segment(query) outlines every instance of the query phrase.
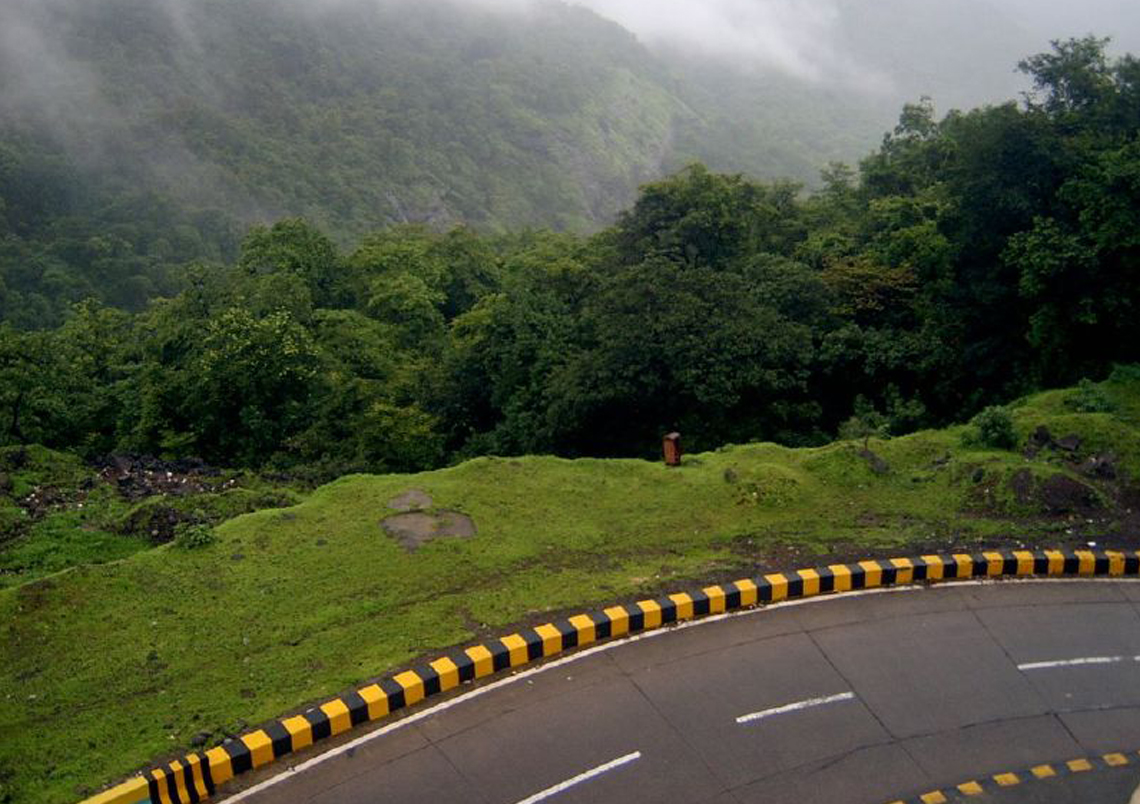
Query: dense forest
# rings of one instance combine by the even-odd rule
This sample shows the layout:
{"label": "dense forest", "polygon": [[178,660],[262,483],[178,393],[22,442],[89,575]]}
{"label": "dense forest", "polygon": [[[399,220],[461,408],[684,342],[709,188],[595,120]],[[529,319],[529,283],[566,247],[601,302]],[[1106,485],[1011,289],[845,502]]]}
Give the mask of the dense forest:
{"label": "dense forest", "polygon": [[[233,259],[221,254],[174,267],[181,290],[130,311],[90,299],[76,303],[58,328],[27,328],[21,319],[0,327],[0,435],[6,443],[36,442],[92,455],[124,450],[329,476],[349,471],[416,470],[476,454],[649,455],[664,430],[680,428],[694,449],[764,438],[790,444],[819,444],[847,422],[893,434],[957,419],[1038,387],[1074,382],[1140,356],[1140,59],[1107,57],[1102,39],[1065,40],[1020,65],[1037,90],[1025,100],[937,117],[928,101],[906,105],[894,131],[854,169],[834,163],[817,193],[692,166],[646,187],[614,224],[591,236],[535,229],[503,234],[412,225],[386,226],[346,249],[317,225],[292,217],[236,235]],[[110,231],[84,241],[94,282],[104,257],[113,265],[118,237]],[[19,232],[29,208],[12,200],[21,185],[6,183],[5,231]],[[140,200],[137,213],[177,239],[185,225]],[[4,277],[9,292],[21,292],[19,272]]]}

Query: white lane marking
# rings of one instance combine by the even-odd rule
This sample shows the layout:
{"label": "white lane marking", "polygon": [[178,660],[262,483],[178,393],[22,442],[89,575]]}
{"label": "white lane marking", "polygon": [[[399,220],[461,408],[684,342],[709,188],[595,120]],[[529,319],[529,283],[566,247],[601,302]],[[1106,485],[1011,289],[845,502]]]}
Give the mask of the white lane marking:
{"label": "white lane marking", "polygon": [[517,803],[519,804],[535,804],[574,786],[637,760],[641,757],[640,751],[636,751],[618,758],[537,793]]}
{"label": "white lane marking", "polygon": [[1132,661],[1140,662],[1140,656],[1104,656],[1102,657],[1084,657],[1072,659],[1018,664],[1018,669],[1024,671],[1090,665],[1105,665]]}
{"label": "white lane marking", "polygon": [[842,701],[852,700],[856,697],[852,691],[834,695],[804,700],[793,703],[740,716],[735,719],[738,724],[743,724],[791,712]]}
{"label": "white lane marking", "polygon": [[882,587],[787,601],[750,609],[709,616],[656,630],[599,644],[572,654],[482,685],[426,709],[420,710],[321,753],[295,766],[289,766],[276,775],[220,801],[229,804],[243,800],[324,762],[354,751],[360,746],[407,726],[505,686],[609,650],[646,639],[656,638],[680,630],[707,625],[726,620],[759,615],[765,612],[785,608],[826,603],[882,594],[916,594],[969,586],[995,586],[999,584],[1140,584],[1139,578],[1048,578],[974,579],[931,586],[904,586]]}

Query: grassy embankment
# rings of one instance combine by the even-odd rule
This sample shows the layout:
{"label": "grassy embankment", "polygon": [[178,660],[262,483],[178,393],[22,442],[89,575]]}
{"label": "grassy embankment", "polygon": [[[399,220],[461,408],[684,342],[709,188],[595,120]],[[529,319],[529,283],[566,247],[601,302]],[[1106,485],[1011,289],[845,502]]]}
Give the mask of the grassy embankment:
{"label": "grassy embankment", "polygon": [[[769,444],[738,446],[688,458],[680,470],[635,460],[479,459],[445,470],[409,476],[351,476],[321,487],[293,508],[255,512],[221,524],[214,544],[193,551],[169,544],[112,563],[82,566],[1,591],[0,801],[67,802],[170,751],[188,750],[195,734],[209,731],[211,741],[429,653],[540,613],[684,586],[692,578],[751,573],[759,563],[809,565],[854,552],[910,552],[1019,540],[1028,544],[1090,539],[1113,542],[1129,538],[1135,488],[1125,477],[1140,477],[1140,377],[1125,375],[1101,388],[1113,412],[1076,413],[1073,390],[1044,393],[1018,403],[1012,411],[1022,443],[1042,423],[1058,438],[1076,433],[1083,440],[1077,454],[1050,447],[1031,459],[1018,452],[963,447],[964,426],[869,444],[890,470],[874,472],[859,443],[842,442],[818,449],[792,450]],[[379,526],[393,497],[414,487],[432,495],[436,507],[470,514],[479,529],[474,539],[438,539],[411,553],[404,550]],[[1079,463],[1109,453],[1115,458],[1094,478]]]}

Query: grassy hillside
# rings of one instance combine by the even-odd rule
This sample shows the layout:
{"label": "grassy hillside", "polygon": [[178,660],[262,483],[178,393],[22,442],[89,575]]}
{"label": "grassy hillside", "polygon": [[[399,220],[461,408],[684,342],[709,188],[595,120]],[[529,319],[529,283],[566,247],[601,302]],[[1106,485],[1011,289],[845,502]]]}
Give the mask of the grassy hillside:
{"label": "grassy hillside", "polygon": [[[113,563],[82,566],[0,592],[0,689],[0,800],[27,802],[65,802],[168,752],[186,750],[199,732],[211,741],[439,649],[537,614],[682,586],[689,580],[754,572],[757,566],[809,565],[852,553],[903,553],[1007,543],[1123,542],[1135,536],[1137,487],[1129,478],[1140,477],[1140,375],[1120,370],[1105,385],[1039,394],[1011,408],[1022,445],[1043,424],[1052,434],[1036,454],[963,447],[969,426],[924,432],[889,441],[839,442],[823,448],[793,450],[769,444],[738,446],[687,457],[680,470],[642,461],[481,458],[449,469],[416,475],[350,476],[318,489],[296,506],[241,516],[216,528],[216,541],[197,550],[168,544]],[[478,528],[474,538],[435,539],[410,553],[380,527],[395,497],[414,489],[431,496],[432,509],[466,513]]]}

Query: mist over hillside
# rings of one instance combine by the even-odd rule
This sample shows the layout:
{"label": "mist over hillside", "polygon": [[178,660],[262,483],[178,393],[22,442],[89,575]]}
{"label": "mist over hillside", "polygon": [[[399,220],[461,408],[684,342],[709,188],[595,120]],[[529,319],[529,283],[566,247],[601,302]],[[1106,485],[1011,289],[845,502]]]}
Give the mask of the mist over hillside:
{"label": "mist over hillside", "polygon": [[[1019,58],[1047,48],[1045,28],[1076,26],[1076,14],[1050,2],[1030,10],[1023,0],[806,0],[735,0],[643,2],[639,0],[430,0],[6,0],[0,8],[0,277],[0,319],[30,324],[59,320],[61,306],[90,295],[131,309],[180,287],[187,262],[231,259],[248,225],[302,215],[346,244],[390,224],[467,225],[492,233],[534,226],[581,232],[601,229],[634,200],[639,186],[698,160],[717,170],[816,185],[821,168],[834,161],[856,162],[877,145],[905,102],[930,94],[939,111],[1014,98],[1028,86],[1014,68]],[[1129,4],[1092,0],[1088,12],[1112,33],[1138,16]]]}

